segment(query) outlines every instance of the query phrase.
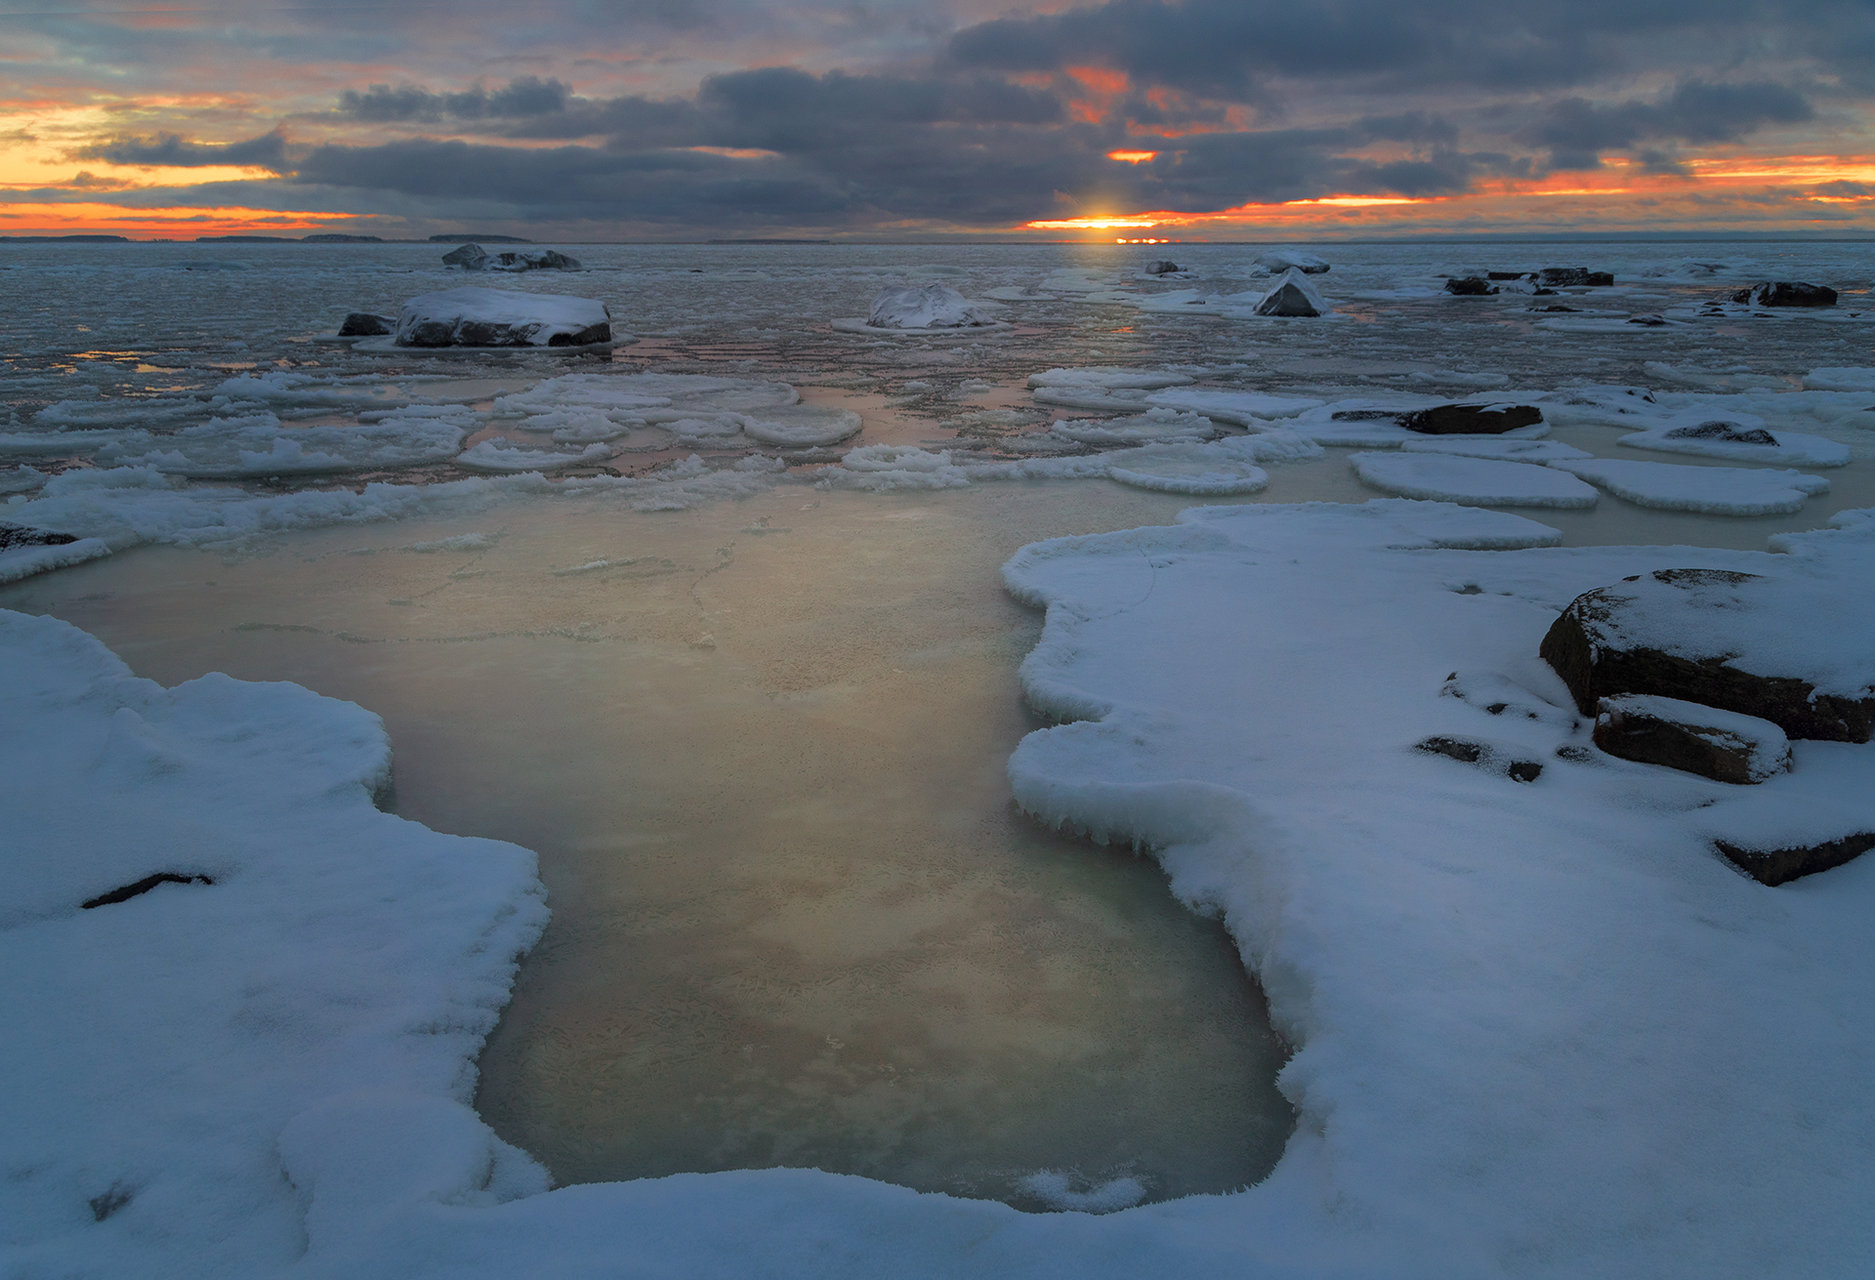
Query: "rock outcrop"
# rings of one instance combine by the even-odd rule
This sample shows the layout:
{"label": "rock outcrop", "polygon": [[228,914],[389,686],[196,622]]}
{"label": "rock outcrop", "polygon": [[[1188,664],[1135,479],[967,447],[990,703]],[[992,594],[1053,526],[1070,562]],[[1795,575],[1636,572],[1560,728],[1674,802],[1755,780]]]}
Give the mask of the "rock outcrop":
{"label": "rock outcrop", "polygon": [[1253,306],[1254,313],[1263,316],[1290,317],[1314,317],[1323,314],[1328,308],[1326,302],[1308,285],[1297,271],[1291,270]]}
{"label": "rock outcrop", "polygon": [[1775,886],[1808,875],[1843,865],[1875,847],[1875,831],[1860,831],[1837,839],[1811,844],[1758,848],[1721,839],[1713,842],[1717,850],[1742,871],[1764,885]]}
{"label": "rock outcrop", "polygon": [[1791,754],[1787,735],[1776,725],[1764,719],[1671,698],[1638,693],[1600,698],[1593,736],[1596,746],[1611,755],[1636,762],[1660,765],[1734,784],[1756,784],[1790,768]]}
{"label": "rock outcrop", "polygon": [[347,315],[338,332],[339,337],[360,337],[390,335],[395,332],[396,318],[372,313],[354,312]]}
{"label": "rock outcrop", "polygon": [[1766,281],[1731,294],[1733,303],[1747,303],[1762,307],[1829,307],[1837,304],[1838,293],[1832,287],[1803,282],[1779,281]]}
{"label": "rock outcrop", "polygon": [[1517,428],[1534,425],[1542,421],[1541,411],[1536,406],[1504,403],[1487,404],[1453,403],[1431,407],[1399,415],[1399,423],[1410,430],[1424,434],[1500,434]]}
{"label": "rock outcrop", "polygon": [[[1769,720],[1790,737],[1867,743],[1875,726],[1875,689],[1864,687],[1852,694],[1819,690],[1814,680],[1796,672],[1807,655],[1802,626],[1820,624],[1816,606],[1777,598],[1774,582],[1759,575],[1723,570],[1685,568],[1660,570],[1581,594],[1563,610],[1541,643],[1540,654],[1562,678],[1583,714],[1595,714],[1602,699],[1626,694],[1653,694]],[[1767,617],[1788,619],[1774,626],[1764,624]]]}
{"label": "rock outcrop", "polygon": [[599,300],[510,290],[468,287],[422,295],[405,303],[399,314],[394,341],[396,346],[423,348],[468,347],[575,347],[611,342],[610,311]]}

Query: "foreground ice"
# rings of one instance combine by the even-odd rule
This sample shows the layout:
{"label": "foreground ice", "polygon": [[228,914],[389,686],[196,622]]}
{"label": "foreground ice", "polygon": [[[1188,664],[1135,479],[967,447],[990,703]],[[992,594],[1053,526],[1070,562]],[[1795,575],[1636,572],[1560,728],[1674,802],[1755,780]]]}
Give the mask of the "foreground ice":
{"label": "foreground ice", "polygon": [[1350,461],[1362,482],[1400,496],[1488,506],[1507,505],[1582,509],[1594,506],[1599,496],[1594,487],[1574,477],[1535,463],[1443,454],[1399,451],[1354,454]]}

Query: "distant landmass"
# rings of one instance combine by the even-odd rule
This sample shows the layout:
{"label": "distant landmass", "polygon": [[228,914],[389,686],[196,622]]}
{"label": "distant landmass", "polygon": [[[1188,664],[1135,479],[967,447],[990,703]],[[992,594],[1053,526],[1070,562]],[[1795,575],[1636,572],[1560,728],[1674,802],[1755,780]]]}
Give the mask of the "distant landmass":
{"label": "distant landmass", "polygon": [[232,234],[213,236],[200,236],[195,238],[195,243],[297,243],[294,238],[286,237],[246,234]]}
{"label": "distant landmass", "polygon": [[383,237],[371,235],[340,233],[318,233],[307,235],[301,238],[301,243],[384,243]]}
{"label": "distant landmass", "polygon": [[825,245],[834,243],[829,239],[797,238],[769,238],[751,237],[743,238],[712,239],[705,242],[711,245]]}
{"label": "distant landmass", "polygon": [[456,233],[430,235],[429,242],[458,244],[469,243],[494,243],[528,244],[535,243],[527,238],[507,235]]}
{"label": "distant landmass", "polygon": [[129,242],[128,237],[114,234],[80,234],[0,236],[0,242],[46,243],[55,242],[86,243]]}

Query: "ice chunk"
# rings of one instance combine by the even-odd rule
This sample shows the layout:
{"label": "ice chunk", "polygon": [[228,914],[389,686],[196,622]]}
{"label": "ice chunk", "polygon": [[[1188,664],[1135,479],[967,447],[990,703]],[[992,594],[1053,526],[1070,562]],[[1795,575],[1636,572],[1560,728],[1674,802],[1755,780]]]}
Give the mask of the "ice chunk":
{"label": "ice chunk", "polygon": [[995,316],[982,304],[973,303],[949,286],[936,283],[922,286],[907,286],[885,290],[876,296],[870,305],[867,324],[875,328],[902,330],[942,329],[985,326],[997,323]]}
{"label": "ice chunk", "polygon": [[1394,451],[1354,454],[1350,462],[1364,483],[1405,497],[1491,506],[1509,505],[1582,509],[1594,506],[1599,497],[1594,487],[1576,478],[1533,463],[1461,456]]}
{"label": "ice chunk", "polygon": [[446,461],[457,455],[466,431],[461,423],[426,416],[405,420],[390,416],[375,424],[346,427],[284,427],[271,412],[216,420],[172,434],[108,446],[98,454],[100,463],[115,466],[151,466],[167,474],[207,478],[326,473],[399,467]]}
{"label": "ice chunk", "polygon": [[742,416],[742,432],[750,438],[762,443],[791,448],[817,447],[835,444],[857,434],[863,425],[860,415],[852,410],[824,406],[794,405],[748,412]]}
{"label": "ice chunk", "polygon": [[1845,466],[1851,459],[1847,445],[1814,435],[1770,430],[1762,418],[1749,414],[1731,414],[1720,418],[1697,410],[1689,414],[1677,414],[1657,427],[1620,437],[1618,443],[1624,446],[1655,451],[1715,457],[1731,460],[1827,467]]}
{"label": "ice chunk", "polygon": [[1054,368],[1030,375],[1026,384],[1032,388],[1062,388],[1107,390],[1124,389],[1154,390],[1190,384],[1194,379],[1186,375],[1157,370],[1117,367],[1092,367],[1088,368]]}
{"label": "ice chunk", "polygon": [[1148,404],[1201,414],[1214,420],[1251,427],[1267,426],[1271,420],[1292,417],[1324,404],[1320,399],[1244,390],[1175,389],[1154,392],[1146,398]]}
{"label": "ice chunk", "polygon": [[544,472],[576,465],[601,463],[613,457],[613,450],[604,443],[595,443],[578,452],[554,451],[527,447],[497,437],[482,441],[453,459],[458,465],[478,471],[501,473]]}
{"label": "ice chunk", "polygon": [[594,345],[611,342],[610,314],[604,303],[595,299],[488,288],[468,287],[429,293],[408,300],[400,310],[394,344],[401,347],[554,347]]}
{"label": "ice chunk", "polygon": [[1596,459],[1583,461],[1560,461],[1547,464],[1580,477],[1639,506],[1717,515],[1749,516],[1795,512],[1811,496],[1829,491],[1829,482],[1821,477],[1783,469],[1765,470],[1695,466],[1637,461]]}
{"label": "ice chunk", "polygon": [[1816,390],[1850,392],[1875,392],[1875,368],[1865,367],[1821,367],[1812,370],[1803,377],[1803,383],[1806,388]]}
{"label": "ice chunk", "polygon": [[1147,446],[1111,456],[1107,472],[1114,481],[1134,487],[1168,493],[1210,496],[1253,494],[1268,486],[1269,474],[1247,458],[1204,445],[1173,445]]}
{"label": "ice chunk", "polygon": [[1051,431],[1077,443],[1096,445],[1134,445],[1208,440],[1220,433],[1210,419],[1201,415],[1160,407],[1132,417],[1102,420],[1069,420],[1052,424]]}

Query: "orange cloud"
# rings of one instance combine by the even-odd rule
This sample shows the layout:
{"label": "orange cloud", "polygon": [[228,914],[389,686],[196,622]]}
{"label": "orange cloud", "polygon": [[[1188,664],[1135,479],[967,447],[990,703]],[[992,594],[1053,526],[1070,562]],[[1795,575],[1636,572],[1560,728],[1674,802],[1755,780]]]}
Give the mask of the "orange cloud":
{"label": "orange cloud", "polygon": [[142,208],[99,202],[82,202],[54,205],[38,203],[0,202],[0,234],[114,233],[137,239],[190,238],[206,235],[247,234],[282,234],[299,231],[318,231],[331,222],[352,220],[356,215],[313,211],[280,211],[235,206],[200,208],[184,206]]}
{"label": "orange cloud", "polygon": [[1159,152],[1150,150],[1127,150],[1123,149],[1106,152],[1106,158],[1118,162],[1133,164],[1147,163],[1157,158]]}

